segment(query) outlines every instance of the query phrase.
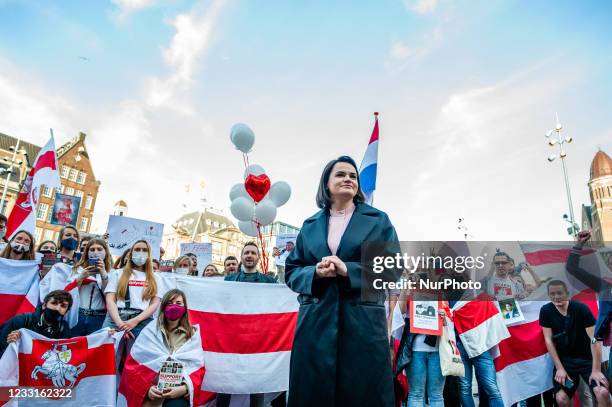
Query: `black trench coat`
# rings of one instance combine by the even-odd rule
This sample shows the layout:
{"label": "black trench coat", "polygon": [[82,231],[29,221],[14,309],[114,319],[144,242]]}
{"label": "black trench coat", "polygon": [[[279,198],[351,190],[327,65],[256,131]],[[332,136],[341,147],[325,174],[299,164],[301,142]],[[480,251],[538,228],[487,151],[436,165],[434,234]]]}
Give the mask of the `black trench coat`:
{"label": "black trench coat", "polygon": [[[327,242],[329,211],[324,209],[305,221],[296,241],[295,248],[286,260],[286,284],[299,295],[300,306],[291,359],[288,407],[306,406],[311,407],[341,406],[394,407],[394,397],[392,373],[383,292],[377,292],[378,299],[365,301],[361,294],[362,284],[362,242],[367,241],[382,241],[389,242],[388,246],[399,250],[397,234],[386,214],[368,205],[360,203],[356,207],[338,248],[337,255],[347,265],[348,277],[325,278],[315,279],[315,265],[323,257],[331,255]],[[397,279],[401,270],[392,270],[393,279]],[[365,272],[373,276],[371,269]]]}

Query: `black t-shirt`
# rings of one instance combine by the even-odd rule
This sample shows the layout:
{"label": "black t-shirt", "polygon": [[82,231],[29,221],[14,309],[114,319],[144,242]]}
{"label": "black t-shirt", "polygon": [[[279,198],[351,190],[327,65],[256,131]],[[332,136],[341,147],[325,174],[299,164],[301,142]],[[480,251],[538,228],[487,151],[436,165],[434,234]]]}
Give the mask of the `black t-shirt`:
{"label": "black t-shirt", "polygon": [[[569,358],[574,359],[579,359],[592,360],[591,350],[590,349],[591,341],[584,328],[594,326],[596,321],[590,309],[583,303],[576,301],[569,301],[567,316],[563,316],[556,308],[553,303],[548,303],[540,309],[539,320],[540,326],[552,329],[553,339],[558,354],[561,360]],[[567,326],[567,336],[563,335],[555,338],[555,335],[561,334],[566,331]]]}

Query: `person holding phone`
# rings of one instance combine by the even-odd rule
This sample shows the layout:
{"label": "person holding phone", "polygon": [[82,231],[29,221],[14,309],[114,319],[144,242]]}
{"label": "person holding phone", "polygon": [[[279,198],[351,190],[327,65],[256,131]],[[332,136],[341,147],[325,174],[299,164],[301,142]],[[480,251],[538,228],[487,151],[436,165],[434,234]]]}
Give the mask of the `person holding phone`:
{"label": "person holding phone", "polygon": [[551,280],[547,286],[547,291],[551,301],[543,306],[540,311],[539,320],[543,333],[546,347],[554,363],[553,376],[553,389],[557,404],[561,407],[569,407],[573,396],[578,388],[579,380],[584,380],[588,385],[596,398],[599,406],[610,406],[609,384],[605,376],[601,371],[602,345],[594,336],[595,319],[589,308],[579,301],[569,300],[569,292],[565,283],[560,280]]}
{"label": "person holding phone", "polygon": [[111,269],[111,256],[109,248],[105,240],[99,239],[91,239],[83,249],[81,258],[73,268],[72,273],[72,283],[78,286],[78,298],[74,298],[75,304],[78,304],[78,322],[72,329],[72,336],[86,336],[100,329],[104,321],[106,314],[106,307],[104,295],[104,291],[108,283],[108,274]]}

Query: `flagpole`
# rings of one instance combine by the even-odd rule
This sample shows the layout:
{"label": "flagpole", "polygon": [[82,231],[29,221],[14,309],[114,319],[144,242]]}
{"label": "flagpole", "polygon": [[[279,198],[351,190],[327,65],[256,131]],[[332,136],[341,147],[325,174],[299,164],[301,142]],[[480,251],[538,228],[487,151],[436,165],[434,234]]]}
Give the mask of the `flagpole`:
{"label": "flagpole", "polygon": [[[19,148],[20,140],[21,139],[17,139],[16,147],[14,145],[13,155],[10,161],[9,167],[5,170],[7,174],[3,190],[1,201],[1,207],[0,213],[4,214],[6,207],[6,198],[9,180],[11,175],[13,171],[13,165],[15,162],[16,155]],[[4,159],[5,161],[9,161],[5,158]]]}

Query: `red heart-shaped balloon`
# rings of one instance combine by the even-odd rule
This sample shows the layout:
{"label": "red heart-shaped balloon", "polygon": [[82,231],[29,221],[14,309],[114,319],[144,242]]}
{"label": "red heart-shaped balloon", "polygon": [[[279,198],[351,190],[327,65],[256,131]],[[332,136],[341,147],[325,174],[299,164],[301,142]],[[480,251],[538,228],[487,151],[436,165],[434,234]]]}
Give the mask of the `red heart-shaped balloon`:
{"label": "red heart-shaped balloon", "polygon": [[263,174],[256,176],[253,174],[249,174],[245,181],[245,188],[247,192],[253,199],[257,204],[261,201],[268,192],[270,190],[271,184],[269,177],[265,174]]}

